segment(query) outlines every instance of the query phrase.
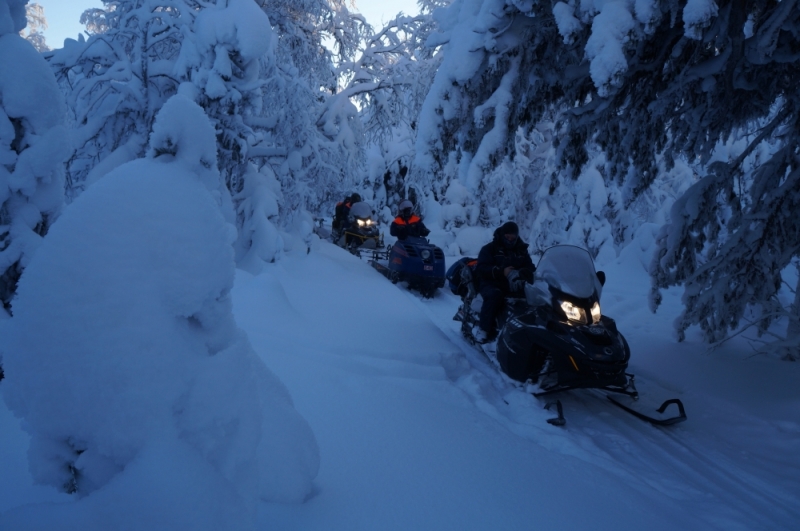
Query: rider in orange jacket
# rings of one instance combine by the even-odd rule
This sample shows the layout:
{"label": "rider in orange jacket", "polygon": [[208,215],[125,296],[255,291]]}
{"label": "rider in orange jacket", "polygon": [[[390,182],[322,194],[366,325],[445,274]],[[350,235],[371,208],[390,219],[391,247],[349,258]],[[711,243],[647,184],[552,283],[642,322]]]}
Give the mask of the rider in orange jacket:
{"label": "rider in orange jacket", "polygon": [[430,232],[423,223],[420,217],[413,213],[413,205],[409,200],[405,200],[400,203],[397,216],[392,223],[390,227],[390,234],[401,240],[411,237],[426,237]]}

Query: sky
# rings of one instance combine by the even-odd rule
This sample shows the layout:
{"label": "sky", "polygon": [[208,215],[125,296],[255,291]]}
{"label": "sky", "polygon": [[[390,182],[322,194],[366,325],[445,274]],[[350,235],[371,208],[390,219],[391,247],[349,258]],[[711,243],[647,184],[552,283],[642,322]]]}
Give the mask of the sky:
{"label": "sky", "polygon": [[[104,5],[100,0],[36,0],[44,9],[49,28],[44,32],[48,45],[52,48],[60,48],[65,38],[76,38],[85,28],[79,23],[80,15],[84,10]],[[407,14],[415,14],[418,8],[415,0],[356,0],[356,10],[362,13],[372,25],[376,27],[380,26],[382,21],[388,20],[401,11]]]}

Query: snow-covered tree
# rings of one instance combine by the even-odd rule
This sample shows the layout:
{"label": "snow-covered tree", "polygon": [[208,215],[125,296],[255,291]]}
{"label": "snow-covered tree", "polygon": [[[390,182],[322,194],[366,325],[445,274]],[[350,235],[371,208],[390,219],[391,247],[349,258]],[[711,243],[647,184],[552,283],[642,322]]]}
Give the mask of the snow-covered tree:
{"label": "snow-covered tree", "polygon": [[[0,338],[6,375],[2,388],[3,397],[31,435],[28,463],[36,481],[79,496],[77,502],[99,488],[111,493],[120,482],[140,481],[154,486],[133,499],[111,495],[103,502],[123,505],[104,509],[130,523],[130,510],[143,516],[158,514],[158,525],[199,529],[253,529],[258,501],[297,502],[308,496],[320,462],[317,445],[309,426],[294,408],[287,390],[260,360],[234,321],[230,293],[234,279],[234,229],[230,222],[228,192],[216,166],[216,134],[203,109],[181,94],[169,99],[156,116],[146,157],[121,165],[78,197],[59,219],[21,279],[13,317]],[[198,492],[201,498],[192,502],[200,517],[188,522],[184,510],[163,506],[162,471],[153,464],[166,460],[177,463],[167,482],[171,489]],[[74,529],[69,510],[63,526]]]}
{"label": "snow-covered tree", "polygon": [[66,109],[54,77],[45,60],[30,43],[18,34],[26,25],[25,0],[0,0],[0,301],[3,307],[1,314],[6,315],[15,292],[18,279],[64,204],[64,161],[68,154],[69,146],[64,122]]}
{"label": "snow-covered tree", "polygon": [[[657,0],[596,2],[571,1],[459,0],[435,15],[440,24],[444,58],[420,118],[414,176],[429,189],[458,178],[478,203],[483,220],[491,218],[486,176],[515,154],[514,133],[521,128],[524,135],[544,119],[556,123],[557,179],[581,178],[597,147],[605,159],[601,172],[607,185],[616,182],[621,192],[616,207],[632,208],[663,171],[669,171],[682,157],[700,170],[701,178],[675,206],[661,242],[661,250],[653,271],[656,288],[685,282],[687,311],[678,324],[680,331],[697,322],[711,341],[722,338],[728,328],[737,325],[749,305],[762,305],[761,329],[770,323],[770,301],[780,286],[780,273],[797,254],[792,200],[797,193],[797,130],[798,32],[800,17],[797,1]],[[734,135],[750,138],[742,153],[708,166],[720,144]],[[765,141],[773,146],[748,173],[742,164]]]}
{"label": "snow-covered tree", "polygon": [[[676,324],[681,337],[688,326],[698,323],[708,341],[718,341],[739,324],[749,307],[759,310],[754,324],[763,332],[779,317],[788,317],[788,331],[776,345],[786,357],[800,358],[799,306],[782,311],[776,301],[784,270],[800,255],[800,150],[800,95],[796,88],[800,80],[800,7],[796,1],[784,2],[753,2],[743,7],[731,1],[707,7],[707,26],[677,42],[672,53],[675,63],[663,106],[673,106],[671,114],[658,110],[670,119],[671,143],[709,161],[718,142],[738,135],[743,147],[722,160],[711,160],[706,173],[672,208],[670,224],[664,227],[652,270],[654,281],[654,307],[660,299],[657,289],[683,283],[685,311]],[[684,14],[698,18],[702,3],[690,1]]]}
{"label": "snow-covered tree", "polygon": [[89,185],[120,164],[142,156],[155,115],[167,99],[177,91],[178,81],[173,72],[173,65],[178,56],[185,27],[191,25],[200,3],[193,0],[104,1],[107,6],[104,31],[93,35],[87,41],[81,35],[78,41],[67,40],[64,47],[51,53],[48,58],[67,97],[72,121],[75,150],[67,165],[67,195],[70,200],[78,195]]}
{"label": "snow-covered tree", "polygon": [[425,197],[405,181],[413,161],[419,111],[441,60],[436,47],[426,47],[425,43],[436,27],[432,14],[435,8],[448,4],[449,0],[419,1],[420,13],[414,17],[401,14],[390,21],[379,31],[365,40],[364,49],[354,65],[352,78],[345,90],[357,94],[369,152],[365,189],[388,223],[393,209],[403,199],[410,198],[416,202]]}
{"label": "snow-covered tree", "polygon": [[32,44],[37,51],[44,52],[50,49],[46,42],[45,35],[41,32],[48,28],[48,24],[44,13],[44,9],[39,3],[31,3],[26,6],[27,30],[27,35],[24,30],[19,33]]}
{"label": "snow-covered tree", "polygon": [[[262,132],[249,151],[256,163],[254,169],[245,174],[255,181],[244,185],[245,189],[235,195],[243,209],[258,209],[269,213],[280,229],[295,232],[306,239],[310,236],[311,220],[309,213],[317,213],[323,205],[329,203],[351,182],[356,181],[363,162],[363,141],[356,110],[348,98],[341,98],[338,84],[347,71],[352,71],[351,63],[368,28],[362,17],[352,14],[341,0],[306,0],[298,1],[258,2],[269,18],[276,35],[269,62],[263,65],[261,106],[266,112],[251,122]],[[276,231],[259,216],[251,217],[256,221],[247,228],[252,235],[243,241],[242,250],[259,249],[249,255],[259,255],[264,262],[275,258],[269,242]],[[261,197],[250,196],[250,190],[274,190]],[[266,243],[255,228],[260,225],[268,229]]]}
{"label": "snow-covered tree", "polygon": [[86,10],[81,14],[80,23],[84,25],[88,34],[93,35],[104,33],[113,27],[118,24],[118,19],[121,12],[117,11],[121,0],[103,0],[104,8],[91,8]]}
{"label": "snow-covered tree", "polygon": [[269,134],[263,123],[267,111],[263,108],[263,89],[265,73],[274,68],[274,46],[276,41],[267,16],[253,0],[230,0],[201,9],[190,31],[186,31],[174,70],[177,77],[183,82],[182,89],[204,108],[217,132],[219,162],[225,183],[233,198],[239,232],[237,246],[237,262],[247,270],[258,270],[260,261],[270,261],[284,248],[278,230],[278,200],[281,196],[280,187],[263,186],[262,181],[269,180],[269,168],[260,173],[253,165],[253,152],[250,148],[265,141]]}
{"label": "snow-covered tree", "polygon": [[627,181],[622,204],[629,205],[657,175],[656,153],[667,143],[666,118],[655,114],[652,121],[619,111],[637,104],[644,107],[653,100],[660,82],[652,74],[667,56],[655,53],[669,33],[683,37],[680,2],[567,2],[500,0],[459,0],[434,14],[441,30],[427,44],[443,47],[444,60],[420,114],[414,177],[424,189],[446,188],[457,177],[479,205],[481,221],[489,222],[491,202],[483,197],[499,194],[484,177],[516,153],[517,131],[527,135],[542,121],[553,122],[558,134],[552,139],[557,150],[556,169],[565,178],[577,178],[597,146],[605,152],[604,180]]}

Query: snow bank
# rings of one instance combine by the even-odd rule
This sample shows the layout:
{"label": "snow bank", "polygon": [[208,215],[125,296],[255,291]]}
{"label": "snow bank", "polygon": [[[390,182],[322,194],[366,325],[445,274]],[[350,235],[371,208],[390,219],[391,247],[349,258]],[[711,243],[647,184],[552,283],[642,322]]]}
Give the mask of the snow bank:
{"label": "snow bank", "polygon": [[[318,448],[307,423],[295,410],[286,389],[255,355],[249,341],[234,323],[230,293],[234,277],[233,226],[226,221],[218,174],[202,148],[214,140],[214,132],[199,106],[178,95],[165,104],[152,134],[150,157],[120,166],[81,195],[55,224],[20,281],[14,312],[2,340],[6,377],[1,391],[10,409],[24,420],[24,428],[31,436],[29,463],[35,480],[78,495],[80,501],[68,507],[21,509],[23,516],[10,514],[0,528],[21,529],[52,517],[50,528],[115,529],[128,528],[138,515],[160,513],[159,522],[174,522],[173,528],[212,529],[244,529],[252,525],[256,500],[301,501],[308,495],[319,465]],[[184,493],[185,503],[165,504],[156,493],[166,489]],[[153,485],[153,491],[139,492],[141,484]]]}

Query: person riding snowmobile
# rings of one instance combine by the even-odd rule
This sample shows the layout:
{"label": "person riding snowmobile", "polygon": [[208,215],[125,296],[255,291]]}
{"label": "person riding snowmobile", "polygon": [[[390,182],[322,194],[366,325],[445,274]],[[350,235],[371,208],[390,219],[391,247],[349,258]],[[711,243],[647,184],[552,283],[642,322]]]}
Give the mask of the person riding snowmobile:
{"label": "person riding snowmobile", "polygon": [[410,200],[405,200],[400,203],[398,211],[398,215],[393,221],[390,227],[390,235],[397,237],[400,241],[410,237],[426,237],[430,232],[423,223],[420,217],[413,213],[413,205]]}
{"label": "person riding snowmobile", "polygon": [[361,196],[357,193],[352,193],[345,197],[343,201],[336,203],[334,219],[332,223],[332,230],[337,231],[343,230],[349,225],[349,215],[351,207],[354,204],[361,201]]}
{"label": "person riding snowmobile", "polygon": [[509,221],[495,230],[493,240],[482,248],[479,254],[475,271],[478,281],[478,290],[483,300],[480,313],[479,327],[474,334],[477,341],[484,343],[497,338],[496,319],[502,308],[506,296],[523,291],[524,283],[532,281],[535,267],[528,252],[528,244],[519,238],[519,229],[516,223]]}

